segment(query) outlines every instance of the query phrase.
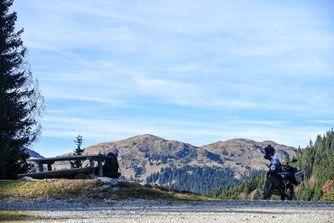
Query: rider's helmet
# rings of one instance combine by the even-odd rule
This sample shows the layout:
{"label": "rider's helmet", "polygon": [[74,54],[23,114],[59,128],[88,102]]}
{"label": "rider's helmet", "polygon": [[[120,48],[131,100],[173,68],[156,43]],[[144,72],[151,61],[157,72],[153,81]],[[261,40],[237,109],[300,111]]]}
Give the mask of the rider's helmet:
{"label": "rider's helmet", "polygon": [[271,160],[271,158],[275,153],[275,149],[270,145],[272,144],[268,144],[268,146],[264,148],[265,154],[264,158],[270,160]]}

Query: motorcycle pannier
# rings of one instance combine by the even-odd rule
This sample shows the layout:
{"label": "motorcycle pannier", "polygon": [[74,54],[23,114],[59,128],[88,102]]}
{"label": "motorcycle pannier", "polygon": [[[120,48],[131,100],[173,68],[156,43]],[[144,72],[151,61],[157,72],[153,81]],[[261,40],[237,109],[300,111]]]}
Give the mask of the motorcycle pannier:
{"label": "motorcycle pannier", "polygon": [[303,176],[302,171],[297,171],[295,174],[295,178],[297,183],[299,183],[303,180]]}

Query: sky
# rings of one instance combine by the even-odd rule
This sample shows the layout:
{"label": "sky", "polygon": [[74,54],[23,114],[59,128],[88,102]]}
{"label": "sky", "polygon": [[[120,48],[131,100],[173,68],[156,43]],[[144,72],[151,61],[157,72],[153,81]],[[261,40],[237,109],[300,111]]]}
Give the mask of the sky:
{"label": "sky", "polygon": [[324,134],[334,126],[334,2],[321,0],[307,1],[296,0],[268,1],[264,0],[242,1],[202,0],[185,1],[173,0],[166,1],[82,0],[59,0],[55,1],[35,0],[24,1],[16,0],[12,8],[18,15],[16,29],[25,28],[21,38],[28,49],[28,58],[33,76],[39,81],[39,87],[45,101],[45,110],[41,117],[42,133],[32,149],[47,157],[54,156],[73,151],[76,146],[73,141],[79,134],[83,136],[83,147],[103,142],[109,142],[143,134],[152,134],[166,139],[182,141],[197,146],[234,138],[245,138],[257,141],[272,140],[285,145],[304,147],[319,134]]}

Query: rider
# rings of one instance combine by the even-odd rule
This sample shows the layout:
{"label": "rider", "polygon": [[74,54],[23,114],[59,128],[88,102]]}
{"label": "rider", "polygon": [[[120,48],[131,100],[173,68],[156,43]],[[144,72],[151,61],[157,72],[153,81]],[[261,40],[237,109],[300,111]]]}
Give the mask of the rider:
{"label": "rider", "polygon": [[268,146],[264,148],[265,154],[264,158],[270,160],[271,162],[272,158],[272,157],[275,153],[275,149],[270,145],[272,144],[268,144]]}
{"label": "rider", "polygon": [[269,160],[270,162],[271,160],[270,167],[273,171],[277,168],[281,167],[281,161],[282,157],[280,153],[276,153],[275,149],[270,145],[272,144],[268,144],[268,146],[264,148],[265,154],[264,158]]}
{"label": "rider", "polygon": [[[282,159],[283,157],[281,153],[275,151],[275,149],[269,144],[268,146],[264,148],[265,154],[264,158],[270,160],[271,162],[269,166],[272,171],[276,171],[285,172],[286,170],[286,175],[289,177],[293,177],[293,174],[296,170],[296,168],[286,165],[282,166]],[[282,168],[283,167],[285,168]]]}

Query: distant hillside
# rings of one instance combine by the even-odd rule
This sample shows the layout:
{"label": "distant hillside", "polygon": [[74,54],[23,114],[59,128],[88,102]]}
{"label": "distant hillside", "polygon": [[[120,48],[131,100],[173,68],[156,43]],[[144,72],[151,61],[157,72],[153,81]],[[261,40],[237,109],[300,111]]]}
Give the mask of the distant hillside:
{"label": "distant hillside", "polygon": [[222,141],[199,147],[173,140],[167,140],[153,135],[145,134],[118,141],[102,143],[87,147],[85,151],[86,154],[93,154],[113,152],[117,149],[119,154],[118,158],[123,178],[127,180],[131,180],[142,183],[157,184],[161,186],[167,186],[185,190],[190,190],[196,192],[207,192],[214,188],[237,182],[250,174],[255,170],[265,170],[265,161],[263,158],[263,147],[270,143],[277,149],[290,156],[296,152],[296,148],[282,145],[272,142],[267,141],[263,142],[257,142],[245,139],[235,139]]}
{"label": "distant hillside", "polygon": [[[298,200],[311,200],[316,201],[320,200],[327,201],[334,201],[334,134],[333,129],[322,136],[319,134],[314,144],[310,141],[310,145],[303,149],[298,149],[298,150],[295,156],[298,161],[294,163],[289,164],[303,171],[304,177],[304,181],[296,188],[295,199]],[[266,179],[266,175],[259,175],[253,177],[249,180],[242,183],[216,189],[208,193],[208,195],[218,198],[230,200],[233,199],[261,199],[262,195],[261,192]]]}
{"label": "distant hillside", "polygon": [[27,153],[28,153],[31,158],[45,158],[42,156],[38,153],[33,150],[26,148],[24,148]]}
{"label": "distant hillside", "polygon": [[275,148],[275,150],[285,155],[290,157],[295,154],[297,150],[296,148],[278,144],[278,143],[271,141],[256,142],[256,141],[245,139],[230,139],[232,140],[220,141],[207,145],[200,147],[214,154],[219,156],[216,158],[221,160],[224,164],[224,166],[230,168],[238,174],[243,175],[250,170],[264,170],[265,168],[266,161],[263,157],[264,155],[263,148],[270,144]]}

